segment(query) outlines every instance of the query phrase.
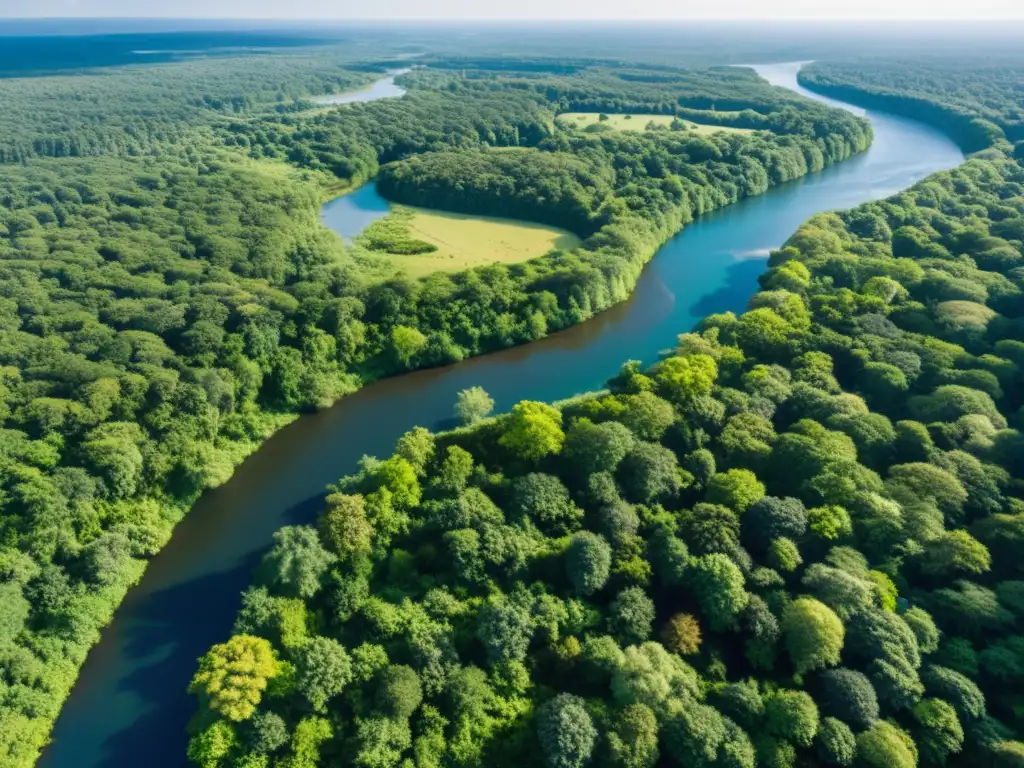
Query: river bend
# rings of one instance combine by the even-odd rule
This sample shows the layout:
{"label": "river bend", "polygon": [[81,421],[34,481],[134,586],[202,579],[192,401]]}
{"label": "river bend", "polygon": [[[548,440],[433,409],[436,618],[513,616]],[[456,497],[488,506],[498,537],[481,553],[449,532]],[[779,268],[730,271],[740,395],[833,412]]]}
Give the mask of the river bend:
{"label": "river bend", "polygon": [[[319,509],[325,485],[353,470],[362,454],[387,455],[399,435],[417,424],[433,429],[448,427],[456,392],[473,385],[483,385],[503,411],[522,399],[552,401],[600,387],[627,358],[650,362],[707,313],[745,309],[770,249],[779,247],[806,218],[821,211],[846,208],[898,192],[931,173],[959,165],[964,156],[949,138],[922,123],[868,110],[874,131],[873,147],[853,159],[702,217],[664,245],[643,273],[631,299],[582,324],[526,346],[474,358],[450,367],[416,372],[371,384],[323,412],[303,417],[268,440],[223,486],[204,495],[177,528],[169,544],[152,560],[141,583],[131,590],[89,657],[55,727],[54,740],[39,763],[48,768],[177,768],[185,762],[185,726],[195,706],[185,691],[198,659],[212,644],[226,639],[252,568],[280,526],[311,521]],[[768,81],[865,115],[863,110],[816,96],[796,84],[797,63],[754,67]],[[362,92],[364,96],[399,95],[384,86]]]}

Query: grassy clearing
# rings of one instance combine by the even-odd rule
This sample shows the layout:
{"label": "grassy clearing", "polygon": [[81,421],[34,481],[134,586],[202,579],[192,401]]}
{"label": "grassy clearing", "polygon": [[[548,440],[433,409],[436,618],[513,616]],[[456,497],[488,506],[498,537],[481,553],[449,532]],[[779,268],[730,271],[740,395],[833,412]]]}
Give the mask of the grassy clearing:
{"label": "grassy clearing", "polygon": [[[401,206],[383,220],[380,226],[375,225],[378,235],[387,231],[398,248],[392,248],[384,237],[374,237],[374,232],[368,230],[369,237],[360,236],[356,242],[371,251],[374,256],[383,257],[414,278],[438,271],[453,272],[487,264],[520,262],[541,256],[554,249],[570,250],[580,245],[580,239],[568,231],[544,225],[507,219],[467,215]],[[433,251],[416,253],[392,253],[411,243],[430,245]]]}
{"label": "grassy clearing", "polygon": [[[608,130],[627,131],[643,131],[650,122],[668,128],[677,118],[670,115],[638,114],[629,115],[625,114],[607,114],[608,120],[600,121],[600,113],[573,113],[560,114],[557,119],[564,124],[574,125],[581,129],[585,129],[589,126],[603,124]],[[736,128],[724,126],[698,124],[689,119],[680,119],[688,131],[703,135],[719,132],[744,133],[752,133],[752,129]]]}

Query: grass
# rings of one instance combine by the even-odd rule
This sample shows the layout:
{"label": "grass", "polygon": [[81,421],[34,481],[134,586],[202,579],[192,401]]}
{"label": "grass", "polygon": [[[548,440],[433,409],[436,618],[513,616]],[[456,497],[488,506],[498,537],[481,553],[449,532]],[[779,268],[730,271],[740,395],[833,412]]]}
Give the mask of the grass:
{"label": "grass", "polygon": [[402,206],[384,219],[392,228],[403,224],[406,237],[402,240],[428,244],[436,249],[429,253],[398,254],[379,249],[384,243],[359,242],[365,246],[375,245],[369,249],[374,256],[385,258],[412,277],[418,277],[438,271],[453,272],[487,264],[520,262],[541,256],[554,249],[570,250],[580,245],[580,239],[568,231],[540,224],[500,218],[476,216]]}
{"label": "grass", "polygon": [[[629,115],[623,114],[608,114],[608,120],[600,122],[600,113],[580,113],[572,112],[559,115],[557,119],[562,123],[574,125],[581,129],[601,122],[611,130],[624,131],[643,131],[649,123],[653,122],[657,125],[669,127],[676,118],[670,115],[638,114]],[[722,126],[698,124],[689,119],[681,119],[688,131],[703,135],[719,132],[744,133],[752,133],[752,129],[737,128]]]}

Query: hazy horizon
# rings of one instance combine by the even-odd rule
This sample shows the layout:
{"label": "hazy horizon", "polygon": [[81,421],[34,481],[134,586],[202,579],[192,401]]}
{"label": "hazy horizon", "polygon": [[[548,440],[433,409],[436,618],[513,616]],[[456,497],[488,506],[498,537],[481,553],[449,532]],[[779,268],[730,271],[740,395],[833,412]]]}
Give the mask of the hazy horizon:
{"label": "hazy horizon", "polygon": [[713,5],[681,4],[673,0],[649,0],[635,5],[624,15],[622,3],[609,0],[522,0],[511,9],[505,6],[484,6],[474,0],[436,0],[427,6],[417,0],[379,0],[371,4],[340,4],[331,0],[298,0],[284,5],[277,0],[179,0],[173,3],[162,0],[153,0],[140,10],[138,0],[0,0],[0,19],[78,18],[273,21],[582,21],[908,21],[1024,21],[1024,4],[1016,0],[979,0],[967,6],[959,0],[789,0],[767,6],[755,0],[721,0]]}

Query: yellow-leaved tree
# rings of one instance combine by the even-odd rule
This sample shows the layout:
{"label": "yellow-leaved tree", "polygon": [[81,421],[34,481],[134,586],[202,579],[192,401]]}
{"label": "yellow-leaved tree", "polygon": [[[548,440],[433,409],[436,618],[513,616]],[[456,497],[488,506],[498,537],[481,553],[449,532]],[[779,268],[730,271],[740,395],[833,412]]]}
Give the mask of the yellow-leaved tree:
{"label": "yellow-leaved tree", "polygon": [[200,667],[190,685],[190,691],[199,694],[206,702],[209,708],[230,720],[240,722],[249,719],[255,711],[269,680],[280,672],[281,667],[269,642],[265,639],[248,635],[236,635],[225,643],[213,646],[207,654],[200,659]]}

